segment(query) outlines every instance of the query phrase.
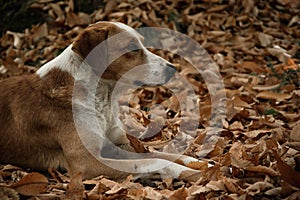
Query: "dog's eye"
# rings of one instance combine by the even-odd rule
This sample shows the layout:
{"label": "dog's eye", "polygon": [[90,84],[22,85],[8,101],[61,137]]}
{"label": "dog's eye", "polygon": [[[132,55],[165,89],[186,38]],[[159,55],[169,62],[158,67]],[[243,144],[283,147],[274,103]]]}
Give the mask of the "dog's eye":
{"label": "dog's eye", "polygon": [[138,51],[140,49],[136,43],[131,42],[131,43],[128,44],[127,49],[130,51]]}

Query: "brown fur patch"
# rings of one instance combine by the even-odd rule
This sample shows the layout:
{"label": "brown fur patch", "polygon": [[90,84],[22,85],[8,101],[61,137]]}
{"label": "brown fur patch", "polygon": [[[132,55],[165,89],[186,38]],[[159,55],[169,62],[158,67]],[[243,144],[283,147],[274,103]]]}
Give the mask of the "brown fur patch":
{"label": "brown fur patch", "polygon": [[[0,164],[8,163],[40,169],[46,169],[50,166],[57,167],[64,164],[64,159],[60,152],[61,148],[58,142],[59,132],[65,131],[64,123],[72,121],[72,108],[71,101],[73,82],[72,78],[67,72],[63,72],[58,69],[52,69],[42,80],[35,74],[9,78],[0,81],[0,111],[1,136],[0,145]],[[34,151],[35,155],[31,155]]]}
{"label": "brown fur patch", "polygon": [[106,39],[111,36],[117,33],[118,32],[116,27],[109,23],[103,22],[99,22],[101,23],[97,23],[90,26],[85,29],[78,35],[73,44],[72,50],[81,56],[83,59],[87,57],[90,52],[98,45]]}

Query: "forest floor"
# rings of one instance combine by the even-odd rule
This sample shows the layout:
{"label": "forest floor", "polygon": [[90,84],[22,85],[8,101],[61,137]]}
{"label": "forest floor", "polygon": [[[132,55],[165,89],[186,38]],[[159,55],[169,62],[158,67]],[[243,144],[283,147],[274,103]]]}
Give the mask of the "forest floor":
{"label": "forest floor", "polygon": [[[170,89],[179,86],[171,83],[165,87],[145,87],[135,91],[136,98],[129,102],[123,102],[124,111],[120,117],[131,130],[145,130],[150,122],[149,108],[154,105],[161,104],[168,118],[162,130],[153,137],[144,140],[141,134],[133,141],[150,151],[163,151],[173,146],[167,145],[173,138],[177,138],[177,144],[186,147],[185,154],[197,158],[214,161],[214,167],[202,168],[203,176],[195,182],[167,179],[142,179],[134,180],[132,176],[120,182],[102,176],[89,180],[82,180],[80,176],[71,179],[64,173],[51,169],[47,172],[39,172],[10,165],[0,165],[0,199],[191,199],[300,199],[300,15],[300,4],[293,0],[210,0],[196,1],[182,0],[178,1],[160,0],[156,1],[134,0],[108,0],[98,8],[88,13],[78,11],[74,6],[73,1],[37,0],[29,6],[44,17],[44,23],[35,24],[21,31],[6,30],[0,40],[0,79],[34,73],[39,67],[56,56],[66,48],[81,30],[88,25],[97,21],[120,21],[134,28],[143,27],[162,27],[181,32],[199,43],[208,53],[213,61],[218,65],[224,88],[213,95],[204,73],[195,70],[186,60],[169,52],[157,50],[156,52],[170,61],[178,68],[178,75],[189,82],[192,92],[183,87],[178,89],[178,95],[174,95]],[[221,126],[212,125],[218,114],[214,113],[214,99],[223,95],[225,104],[224,115],[220,122]],[[183,115],[180,100],[194,102],[197,107],[187,107]],[[200,114],[194,118],[195,108]]]}

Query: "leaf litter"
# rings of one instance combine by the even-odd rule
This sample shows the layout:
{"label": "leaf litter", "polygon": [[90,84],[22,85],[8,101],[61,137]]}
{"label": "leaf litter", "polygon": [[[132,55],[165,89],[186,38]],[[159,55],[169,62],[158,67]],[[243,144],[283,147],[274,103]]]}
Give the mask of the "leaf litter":
{"label": "leaf litter", "polygon": [[[123,181],[118,182],[102,176],[89,180],[82,180],[80,174],[72,179],[58,171],[50,169],[48,174],[28,171],[9,165],[0,165],[0,199],[179,199],[298,199],[300,195],[300,134],[300,81],[300,52],[299,48],[300,28],[299,19],[300,3],[292,0],[274,0],[270,1],[250,0],[241,0],[221,1],[217,0],[193,1],[184,0],[178,1],[159,0],[155,1],[107,0],[103,6],[91,13],[75,12],[73,1],[36,0],[31,6],[49,14],[47,22],[35,25],[19,33],[8,30],[1,38],[0,78],[33,73],[43,64],[57,56],[76,36],[87,25],[99,20],[118,21],[125,23],[135,28],[145,26],[170,28],[184,33],[201,44],[219,66],[225,86],[226,102],[226,118],[222,122],[222,127],[210,128],[210,120],[212,116],[212,100],[203,77],[195,71],[187,61],[168,52],[154,50],[154,52],[168,59],[177,67],[179,74],[189,82],[193,90],[187,89],[173,82],[168,87],[148,88],[141,88],[135,91],[129,102],[120,99],[121,111],[120,118],[126,126],[131,143],[137,152],[160,151],[173,151],[174,147],[182,147],[187,155],[213,162],[214,166],[210,168],[194,162],[190,167],[203,171],[201,178],[195,182],[184,182],[179,180],[154,178],[134,180],[132,176]],[[192,106],[182,109],[180,103],[182,99]],[[178,92],[176,96],[167,88],[177,88]],[[198,108],[201,116],[193,116]],[[154,130],[158,130],[156,135],[148,135]]]}

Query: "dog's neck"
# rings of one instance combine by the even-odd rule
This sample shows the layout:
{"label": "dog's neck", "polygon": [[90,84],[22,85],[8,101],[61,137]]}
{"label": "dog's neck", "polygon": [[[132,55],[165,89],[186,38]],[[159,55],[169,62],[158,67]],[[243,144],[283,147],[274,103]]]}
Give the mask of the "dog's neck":
{"label": "dog's neck", "polygon": [[52,60],[43,65],[40,69],[36,72],[38,76],[42,78],[43,77],[47,75],[51,69],[56,68],[63,70],[61,71],[66,71],[70,73],[74,78],[73,74],[74,74],[73,70],[77,70],[73,68],[77,65],[78,63],[80,67],[79,60],[76,55],[75,57],[73,51],[71,50],[72,46],[70,45],[58,56]]}
{"label": "dog's neck", "polygon": [[[90,78],[95,77],[96,77],[92,69],[93,67],[88,64],[84,59],[72,50],[72,44],[71,44],[59,55],[57,57],[43,65],[40,69],[36,72],[39,77],[44,77],[48,72],[54,68],[57,68],[65,72],[68,72],[73,77],[75,81],[85,81]],[[98,79],[99,85],[101,81],[104,85],[108,85],[113,87],[116,83],[116,81],[112,81],[110,80]]]}
{"label": "dog's neck", "polygon": [[53,68],[56,68],[61,70],[62,71],[67,72],[73,77],[75,81],[85,80],[89,79],[92,75],[91,74],[93,73],[91,67],[76,53],[72,50],[72,44],[71,44],[58,56],[52,60],[43,65],[36,73],[41,78],[48,74]]}
{"label": "dog's neck", "polygon": [[[87,64],[79,55],[72,50],[72,45],[70,45],[58,56],[54,59],[44,65],[36,72],[38,76],[42,79],[55,68],[60,70],[63,72],[68,72],[74,80],[74,88],[72,96],[76,98],[76,94],[74,94],[74,90],[76,93],[76,87],[81,87],[87,96],[91,99],[97,98],[97,102],[106,102],[108,107],[110,107],[111,97],[112,92],[118,82],[113,80],[108,80],[100,78],[93,72],[92,67]],[[83,105],[88,106],[87,102]],[[80,93],[78,99],[80,102]]]}

